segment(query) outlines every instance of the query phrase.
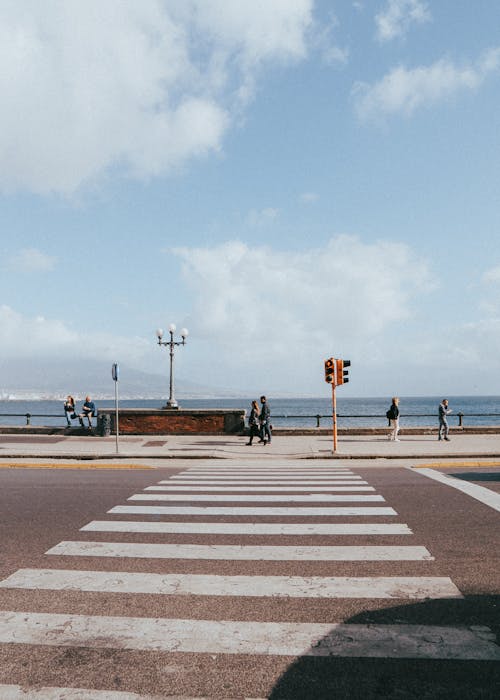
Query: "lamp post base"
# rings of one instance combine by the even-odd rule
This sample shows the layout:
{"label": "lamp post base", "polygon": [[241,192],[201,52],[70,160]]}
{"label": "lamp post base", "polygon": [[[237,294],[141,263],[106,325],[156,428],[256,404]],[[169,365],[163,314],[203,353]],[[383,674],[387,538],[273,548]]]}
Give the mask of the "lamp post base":
{"label": "lamp post base", "polygon": [[172,410],[177,410],[180,408],[179,407],[178,403],[174,400],[169,400],[165,405],[163,408],[165,409]]}

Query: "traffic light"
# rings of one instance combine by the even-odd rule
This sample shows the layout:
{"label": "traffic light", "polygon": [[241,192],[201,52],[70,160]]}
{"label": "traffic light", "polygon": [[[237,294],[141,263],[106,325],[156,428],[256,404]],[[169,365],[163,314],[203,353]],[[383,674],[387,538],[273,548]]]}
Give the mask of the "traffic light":
{"label": "traffic light", "polygon": [[325,361],[325,381],[331,384],[335,384],[335,358],[330,358]]}
{"label": "traffic light", "polygon": [[349,382],[348,374],[348,370],[346,368],[350,366],[351,362],[348,360],[336,359],[336,385],[338,386]]}

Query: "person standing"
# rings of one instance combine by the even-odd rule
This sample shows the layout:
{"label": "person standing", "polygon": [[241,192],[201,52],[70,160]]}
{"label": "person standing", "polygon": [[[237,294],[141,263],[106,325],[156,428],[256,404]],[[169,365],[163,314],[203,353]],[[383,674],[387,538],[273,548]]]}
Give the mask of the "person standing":
{"label": "person standing", "polygon": [[449,426],[447,420],[447,415],[453,411],[449,408],[449,404],[448,399],[443,399],[439,406],[439,421],[438,440],[445,439],[443,440],[449,441]]}
{"label": "person standing", "polygon": [[399,438],[397,436],[399,432],[399,397],[392,397],[392,402],[390,407],[386,415],[390,422],[391,432],[388,436],[388,439],[392,441],[399,441]]}
{"label": "person standing", "polygon": [[271,435],[270,417],[271,413],[269,405],[267,402],[266,396],[260,396],[261,408],[259,417],[260,427],[260,438],[259,442],[266,444],[271,442],[272,434]]}
{"label": "person standing", "polygon": [[249,417],[249,440],[245,445],[251,445],[254,437],[260,434],[259,415],[259,409],[257,401],[253,400],[251,403],[251,409]]}

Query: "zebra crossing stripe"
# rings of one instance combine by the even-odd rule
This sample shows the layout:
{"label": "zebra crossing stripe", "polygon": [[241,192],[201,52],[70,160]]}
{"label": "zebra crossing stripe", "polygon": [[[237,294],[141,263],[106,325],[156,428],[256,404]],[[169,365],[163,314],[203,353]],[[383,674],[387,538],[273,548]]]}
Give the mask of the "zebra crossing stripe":
{"label": "zebra crossing stripe", "polygon": [[208,486],[188,485],[184,486],[175,484],[177,485],[153,486],[146,487],[143,491],[156,491],[160,492],[169,491],[197,492],[267,492],[290,492],[311,493],[348,492],[362,492],[375,491],[375,488],[370,486],[341,486],[303,487],[277,487],[273,486],[265,487],[260,486],[256,487],[247,487],[235,486],[231,487],[225,486]]}
{"label": "zebra crossing stripe", "polygon": [[213,476],[224,476],[231,477],[251,475],[252,476],[273,476],[277,477],[296,476],[307,478],[311,476],[338,476],[351,477],[355,475],[352,471],[316,470],[282,470],[268,469],[264,470],[252,469],[223,470],[215,469],[211,471],[199,471],[181,472],[176,476],[195,477],[193,476],[207,478]]}
{"label": "zebra crossing stripe", "polygon": [[257,495],[211,494],[176,494],[154,493],[133,494],[127,501],[152,501],[227,502],[302,502],[306,503],[317,502],[382,502],[386,500],[380,495],[371,495],[321,494],[289,495],[267,495],[261,494]]}
{"label": "zebra crossing stripe", "polygon": [[364,507],[345,506],[331,507],[231,507],[222,506],[214,507],[207,506],[203,507],[189,506],[126,506],[120,505],[110,509],[107,513],[114,514],[167,515],[236,516],[278,516],[282,517],[297,516],[309,517],[326,516],[394,516],[398,513],[391,507],[380,507],[376,506]]}
{"label": "zebra crossing stripe", "polygon": [[289,656],[438,659],[473,660],[500,660],[500,648],[494,642],[494,635],[488,627],[454,627],[399,624],[393,625],[372,625],[328,623],[261,622],[120,617],[0,611],[0,643],[147,650],[178,653],[251,654]]}
{"label": "zebra crossing stripe", "polygon": [[321,577],[277,576],[235,576],[137,573],[46,569],[20,569],[0,583],[0,588],[9,588],[35,590],[75,590],[83,592],[95,592],[141,594],[258,597],[345,598],[361,599],[372,598],[424,599],[463,598],[460,592],[448,577]]}
{"label": "zebra crossing stripe", "polygon": [[82,531],[111,532],[147,533],[170,534],[174,533],[262,535],[409,535],[414,533],[406,524],[380,523],[245,523],[191,522],[114,521],[93,521],[79,529]]}
{"label": "zebra crossing stripe", "polygon": [[254,463],[252,464],[240,464],[236,467],[232,466],[221,465],[204,467],[202,466],[193,466],[183,470],[183,473],[199,472],[210,473],[216,471],[225,472],[227,471],[234,472],[251,470],[256,471],[270,471],[289,472],[298,471],[302,472],[317,471],[342,472],[352,472],[351,467],[345,467],[326,465],[317,465],[305,466],[304,464],[296,465],[283,465],[267,464],[265,467]]}
{"label": "zebra crossing stripe", "polygon": [[47,551],[46,555],[118,557],[175,559],[232,560],[263,561],[429,561],[434,559],[424,546],[293,546],[239,545],[164,544],[148,543],[69,541],[63,541]]}
{"label": "zebra crossing stripe", "polygon": [[184,486],[197,485],[206,485],[211,486],[218,485],[255,486],[278,486],[285,487],[290,485],[295,486],[326,486],[349,485],[367,485],[368,482],[361,480],[340,480],[334,481],[322,479],[308,480],[278,480],[268,481],[259,479],[253,480],[245,478],[241,480],[222,480],[218,481],[210,480],[183,481],[178,479],[174,482],[165,480],[159,482],[159,484],[184,485]]}
{"label": "zebra crossing stripe", "polygon": [[[281,475],[267,475],[257,476],[254,478],[261,480],[265,483],[276,481],[290,482],[298,479],[310,481],[315,480],[330,481],[334,482],[340,480],[359,481],[362,477],[355,475],[345,475],[341,474],[335,475],[312,475],[307,474]],[[236,475],[200,475],[180,474],[171,476],[169,481],[197,481],[201,478],[216,482],[220,480],[249,481],[249,476],[240,474]],[[311,476],[314,478],[310,479]]]}

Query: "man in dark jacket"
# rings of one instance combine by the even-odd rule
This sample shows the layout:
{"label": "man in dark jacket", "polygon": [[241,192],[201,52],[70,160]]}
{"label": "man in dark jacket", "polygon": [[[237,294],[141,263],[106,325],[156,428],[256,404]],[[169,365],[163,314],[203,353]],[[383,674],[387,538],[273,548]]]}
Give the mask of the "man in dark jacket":
{"label": "man in dark jacket", "polygon": [[271,442],[272,434],[271,435],[270,416],[271,412],[265,396],[260,396],[261,406],[261,410],[259,418],[260,424],[260,438],[259,442],[266,444]]}

